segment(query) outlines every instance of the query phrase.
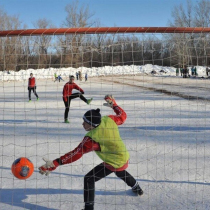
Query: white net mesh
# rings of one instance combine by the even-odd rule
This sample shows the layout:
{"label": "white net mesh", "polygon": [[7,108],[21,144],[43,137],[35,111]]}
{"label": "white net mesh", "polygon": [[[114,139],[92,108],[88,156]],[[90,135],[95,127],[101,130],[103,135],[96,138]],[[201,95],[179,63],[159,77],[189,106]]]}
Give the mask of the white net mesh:
{"label": "white net mesh", "polygon": [[[208,196],[210,179],[209,158],[210,145],[209,140],[210,129],[209,98],[209,85],[208,68],[210,56],[209,33],[137,34],[89,34],[24,36],[4,37],[0,38],[0,81],[1,88],[0,97],[0,108],[2,117],[0,146],[1,156],[1,184],[0,209],[83,209],[83,183],[84,175],[97,165],[102,162],[94,152],[86,154],[75,162],[59,167],[48,176],[41,176],[38,172],[38,167],[43,164],[42,157],[54,160],[74,149],[82,140],[86,133],[82,125],[82,118],[86,110],[100,108],[102,116],[114,114],[110,108],[103,106],[105,94],[113,94],[119,106],[123,108],[127,114],[127,121],[119,127],[120,134],[130,154],[129,166],[127,171],[134,176],[144,191],[144,196],[136,197],[127,185],[113,174],[97,182],[95,188],[95,209],[210,209]],[[69,113],[69,124],[64,123],[64,114],[65,108],[62,97],[63,86],[69,79],[69,75],[75,75],[75,83],[85,91],[84,97],[93,98],[90,106],[77,98],[72,100]],[[10,168],[14,160],[20,157],[27,157],[33,162],[35,169],[33,174],[29,179],[23,180],[16,179],[12,174]],[[40,100],[36,102],[36,97],[31,93],[31,103],[28,102],[28,79],[31,72],[36,79],[36,90]],[[76,78],[77,72],[81,72],[81,77]],[[55,74],[63,79],[55,80]]]}

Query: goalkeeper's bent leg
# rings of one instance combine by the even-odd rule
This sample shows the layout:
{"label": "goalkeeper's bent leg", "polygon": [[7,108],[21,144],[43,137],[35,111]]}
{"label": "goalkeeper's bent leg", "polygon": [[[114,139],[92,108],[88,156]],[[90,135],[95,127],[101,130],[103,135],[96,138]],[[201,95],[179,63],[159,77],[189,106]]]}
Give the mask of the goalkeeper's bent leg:
{"label": "goalkeeper's bent leg", "polygon": [[93,203],[94,205],[95,189],[95,182],[96,182],[112,173],[112,171],[106,168],[102,162],[101,164],[100,164],[94,168],[89,172],[85,175],[84,180],[84,202],[87,203]]}
{"label": "goalkeeper's bent leg", "polygon": [[129,186],[132,188],[136,183],[136,181],[134,177],[125,170],[123,171],[119,171],[115,172],[116,176],[121,179]]}

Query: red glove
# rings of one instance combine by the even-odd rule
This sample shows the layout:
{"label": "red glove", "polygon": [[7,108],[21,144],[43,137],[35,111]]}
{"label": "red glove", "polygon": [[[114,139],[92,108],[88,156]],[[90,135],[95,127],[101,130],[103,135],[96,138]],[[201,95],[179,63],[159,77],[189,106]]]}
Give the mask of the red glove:
{"label": "red glove", "polygon": [[118,106],[113,96],[111,95],[106,95],[104,99],[107,103],[102,104],[105,106],[107,106],[113,108],[113,107]]}
{"label": "red glove", "polygon": [[43,176],[45,174],[47,176],[49,175],[51,171],[55,170],[59,165],[59,164],[56,160],[52,161],[49,160],[45,158],[43,158],[43,159],[46,163],[40,167],[39,168],[39,174],[40,172]]}

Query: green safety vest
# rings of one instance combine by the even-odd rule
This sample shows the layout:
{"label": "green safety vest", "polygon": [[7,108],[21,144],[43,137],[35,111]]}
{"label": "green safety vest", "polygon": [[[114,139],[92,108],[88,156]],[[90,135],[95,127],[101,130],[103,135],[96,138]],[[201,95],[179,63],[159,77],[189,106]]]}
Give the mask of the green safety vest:
{"label": "green safety vest", "polygon": [[109,117],[107,116],[103,116],[105,117],[102,117],[100,125],[94,129],[85,134],[100,145],[101,151],[95,151],[98,156],[106,163],[112,166],[117,169],[125,165],[129,158],[129,154],[127,150],[125,145],[122,140],[119,133],[118,127],[114,121]]}

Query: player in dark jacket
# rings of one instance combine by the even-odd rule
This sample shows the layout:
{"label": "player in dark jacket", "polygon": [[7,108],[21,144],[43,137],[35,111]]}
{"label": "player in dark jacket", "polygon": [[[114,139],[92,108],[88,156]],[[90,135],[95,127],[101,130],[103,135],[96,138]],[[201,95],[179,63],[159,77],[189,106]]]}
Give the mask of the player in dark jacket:
{"label": "player in dark jacket", "polygon": [[[74,79],[75,79],[73,75],[69,77],[69,82],[68,82],[64,85],[63,92],[63,99],[65,107],[64,120],[65,123],[69,123],[68,119],[68,115],[70,106],[71,100],[78,97],[86,103],[88,104],[92,101],[92,97],[91,99],[87,99],[83,96],[84,92],[75,82],[74,84]],[[81,92],[79,93],[73,93],[72,95],[72,92],[73,88]]]}
{"label": "player in dark jacket", "polygon": [[28,90],[29,102],[31,102],[31,90],[32,90],[37,99],[38,102],[39,99],[38,94],[36,92],[36,83],[35,76],[34,78],[32,73],[30,73],[30,77],[28,81]]}
{"label": "player in dark jacket", "polygon": [[122,140],[119,133],[118,126],[124,123],[127,117],[126,113],[122,108],[118,106],[114,99],[111,95],[106,95],[105,97],[106,103],[104,105],[111,107],[117,115],[112,115],[101,117],[100,113],[100,109],[90,110],[84,114],[83,119],[84,120],[83,125],[84,129],[88,132],[83,139],[83,141],[72,151],[52,161],[44,159],[46,163],[39,168],[39,172],[42,174],[48,175],[51,171],[55,170],[58,166],[71,163],[77,160],[83,156],[83,154],[93,151],[97,152],[96,153],[103,162],[97,166],[84,176],[84,194],[85,210],[94,210],[95,183],[105,177],[114,172],[116,176],[123,180],[126,184],[132,188],[133,192],[140,196],[143,195],[143,191],[140,187],[138,183],[133,176],[126,171],[126,169],[128,166],[129,154],[127,150],[125,145]]}

